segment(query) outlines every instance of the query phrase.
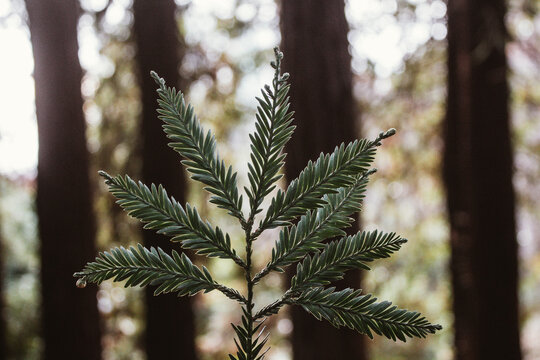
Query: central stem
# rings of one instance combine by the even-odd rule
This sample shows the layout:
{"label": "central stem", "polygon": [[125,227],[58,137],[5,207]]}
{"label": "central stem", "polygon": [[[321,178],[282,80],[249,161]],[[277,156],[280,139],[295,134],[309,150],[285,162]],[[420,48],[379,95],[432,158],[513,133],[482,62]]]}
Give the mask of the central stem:
{"label": "central stem", "polygon": [[252,311],[254,306],[253,301],[253,291],[254,283],[251,276],[252,260],[252,246],[253,238],[251,232],[253,222],[253,218],[250,218],[247,225],[245,230],[246,238],[246,260],[245,275],[247,283],[247,290],[248,292],[246,309],[247,325],[246,329],[248,341],[246,352],[247,352],[247,360],[254,360],[253,353],[253,326],[254,320]]}

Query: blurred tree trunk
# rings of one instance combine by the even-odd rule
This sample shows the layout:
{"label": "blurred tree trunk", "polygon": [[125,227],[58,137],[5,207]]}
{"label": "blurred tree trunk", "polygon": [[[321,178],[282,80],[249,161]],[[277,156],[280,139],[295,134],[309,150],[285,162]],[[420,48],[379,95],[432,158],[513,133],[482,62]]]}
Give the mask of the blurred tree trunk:
{"label": "blurred tree trunk", "polygon": [[444,177],[447,190],[447,201],[451,231],[451,268],[454,299],[456,358],[460,360],[497,359],[521,359],[519,340],[517,286],[518,278],[514,196],[512,182],[512,155],[509,124],[507,65],[505,53],[506,32],[504,21],[506,9],[504,0],[450,0],[448,4],[448,72],[448,99],[445,129]]}
{"label": "blurred tree trunk", "polygon": [[[284,54],[284,71],[291,73],[291,101],[295,116],[297,129],[287,147],[286,176],[289,181],[297,177],[308,161],[316,159],[321,152],[332,152],[338,144],[355,140],[357,133],[355,123],[356,117],[352,89],[351,57],[348,51],[348,24],[345,17],[343,0],[328,1],[320,0],[281,0],[281,18],[282,50]],[[326,322],[320,322],[300,308],[290,308],[294,326],[292,341],[294,360],[333,359],[347,359],[362,360],[366,358],[365,352],[364,337],[348,329],[337,330]],[[360,284],[360,272],[353,272],[343,281],[338,283],[338,287],[351,287],[358,288]]]}
{"label": "blurred tree trunk", "polygon": [[[139,65],[143,105],[141,134],[142,140],[142,176],[145,183],[160,183],[181,203],[185,203],[185,181],[178,154],[167,146],[167,140],[156,112],[157,102],[156,85],[149,74],[152,69],[165,78],[170,86],[179,86],[179,71],[182,48],[175,14],[176,6],[173,0],[134,0],[134,28],[137,47],[137,58]],[[147,312],[146,319],[146,351],[148,360],[177,359],[196,360],[194,318],[190,298],[186,297],[179,298],[174,294],[167,294],[153,297],[153,289],[148,289],[146,295]],[[168,238],[156,234],[152,231],[142,230],[146,246],[158,246],[170,253],[173,247]],[[173,246],[178,250],[179,246]]]}
{"label": "blurred tree trunk", "polygon": [[95,255],[94,233],[95,229],[91,190],[88,171],[89,165],[85,134],[86,127],[82,107],[81,84],[82,72],[78,57],[77,26],[79,15],[79,5],[77,0],[26,0],[35,65],[34,72],[39,144],[37,186],[37,210],[41,243],[42,334],[45,344],[43,359],[99,359],[101,354],[99,320],[96,299],[96,286],[83,290],[77,289],[72,274],[82,269],[85,263],[92,260]]}

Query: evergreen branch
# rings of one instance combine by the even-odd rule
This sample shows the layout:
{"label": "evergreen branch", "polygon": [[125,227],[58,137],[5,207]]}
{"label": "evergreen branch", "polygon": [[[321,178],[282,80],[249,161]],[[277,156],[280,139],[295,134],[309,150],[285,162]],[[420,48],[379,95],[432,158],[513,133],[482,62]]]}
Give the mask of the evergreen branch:
{"label": "evergreen branch", "polygon": [[290,299],[300,295],[302,293],[292,289],[289,289],[281,298],[267,305],[262,308],[255,314],[254,318],[255,320],[273,315],[278,313],[281,307],[290,303]]}
{"label": "evergreen branch", "polygon": [[[363,232],[347,237],[344,229],[354,221],[352,215],[360,210],[369,177],[375,170],[367,170],[381,141],[395,134],[394,128],[382,133],[372,141],[363,139],[340,145],[330,154],[321,154],[315,162],[311,162],[286,189],[278,191],[258,228],[254,228],[254,219],[261,210],[262,201],[274,188],[286,155],[283,150],[295,127],[291,125],[293,113],[289,111],[288,74],[281,74],[282,53],[275,47],[276,60],[271,64],[275,71],[272,84],[265,86],[258,101],[254,134],[250,134],[251,152],[248,172],[249,186],[245,188],[249,202],[249,216],[245,219],[242,213],[242,199],[236,186],[237,174],[220,159],[216,151],[216,141],[211,132],[203,130],[191,106],[185,102],[184,95],[169,86],[154,72],[150,73],[158,85],[159,118],[164,122],[163,128],[170,141],[169,146],[183,156],[183,163],[194,179],[203,183],[212,196],[210,201],[239,220],[245,235],[245,260],[241,259],[232,247],[229,235],[201,219],[196,209],[187,204],[183,207],[159,185],[147,186],[126,176],[113,177],[104,172],[100,172],[120,206],[130,215],[145,223],[144,227],[168,236],[186,248],[211,257],[230,258],[243,268],[246,284],[246,295],[216,282],[205,267],[199,268],[183,253],[172,252],[171,256],[158,248],[146,249],[140,245],[127,249],[120,247],[103,253],[76,274],[78,287],[85,287],[87,282],[100,283],[108,279],[125,282],[125,287],[156,285],[155,295],[174,292],[181,296],[216,290],[241,303],[243,313],[240,324],[232,326],[236,334],[236,355],[229,354],[229,360],[264,360],[268,335],[264,336],[263,319],[277,313],[285,305],[299,305],[319,319],[326,319],[336,327],[346,326],[372,337],[374,332],[392,339],[405,341],[407,337],[424,337],[441,329],[440,325],[432,325],[418,313],[399,309],[388,302],[377,303],[372,295],[362,295],[360,290],[347,289],[340,291],[321,287],[343,277],[347,270],[359,267],[369,269],[367,263],[376,259],[388,257],[407,241],[393,233]],[[255,311],[254,286],[272,270],[279,271],[298,260],[297,271],[291,282],[291,288],[279,299]],[[284,225],[269,262],[260,272],[253,275],[253,243],[264,230]],[[340,236],[339,240],[324,244],[326,239]]]}
{"label": "evergreen branch", "polygon": [[316,288],[303,292],[299,297],[289,300],[288,303],[301,306],[319,320],[325,319],[337,328],[344,326],[365,334],[373,338],[372,331],[379,335],[383,335],[388,338],[394,340],[398,339],[405,342],[407,337],[424,337],[428,334],[434,334],[437,330],[441,330],[442,326],[431,324],[417,312],[400,309],[386,301],[378,303],[376,298],[369,294],[362,296],[360,290],[345,289],[341,291],[335,292],[335,288]]}
{"label": "evergreen branch", "polygon": [[292,121],[293,112],[289,112],[289,99],[287,95],[290,87],[287,83],[289,75],[280,73],[283,54],[275,47],[276,62],[270,63],[275,70],[272,87],[266,85],[262,92],[262,98],[256,98],[259,104],[256,116],[256,132],[250,136],[251,142],[251,161],[248,165],[249,169],[248,176],[250,184],[250,189],[245,188],[250,202],[250,220],[260,211],[260,206],[265,196],[269,194],[274,188],[274,183],[283,175],[276,175],[282,166],[285,156],[282,152],[286,142],[290,139],[295,127],[290,125]]}
{"label": "evergreen branch", "polygon": [[127,280],[124,287],[159,285],[153,295],[165,293],[177,292],[179,296],[187,295],[191,296],[201,291],[208,292],[217,289],[231,299],[244,303],[246,299],[235,290],[221,285],[214,281],[206,268],[201,269],[194,265],[184,253],[180,255],[174,250],[171,257],[159,248],[152,248],[148,250],[139,244],[137,248],[133,247],[126,249],[122,247],[113,249],[108,252],[100,253],[95,262],[88,263],[82,271],[74,274],[84,284],[88,282],[99,284],[104,281],[113,278],[113,282]]}
{"label": "evergreen branch", "polygon": [[309,253],[316,251],[324,246],[321,242],[326,239],[347,234],[341,229],[349,226],[354,220],[349,216],[360,210],[369,176],[374,173],[376,169],[365,172],[362,176],[355,178],[351,186],[338,189],[337,193],[325,195],[322,199],[326,202],[322,207],[314,211],[308,211],[306,215],[302,216],[298,224],[281,230],[279,238],[272,252],[271,261],[255,276],[254,280],[258,281],[272,270],[282,271],[282,268],[301,259]]}
{"label": "evergreen branch", "polygon": [[[242,317],[242,326],[231,324],[237,336],[238,340],[234,339],[237,350],[236,357],[230,354],[229,355],[229,360],[263,360],[269,348],[261,353],[261,351],[268,340],[269,334],[263,337],[262,337],[265,327],[262,327],[263,321],[252,327],[248,318],[250,317],[249,312],[244,307],[243,310],[244,314]],[[253,338],[254,334],[258,331],[260,332]]]}
{"label": "evergreen branch", "polygon": [[155,230],[159,233],[172,237],[172,242],[180,242],[183,248],[195,250],[199,254],[203,254],[210,257],[228,258],[234,260],[239,266],[245,267],[245,263],[232,248],[229,234],[224,234],[217,226],[214,230],[209,223],[202,220],[196,209],[191,207],[187,203],[185,210],[173,197],[169,198],[166,191],[160,184],[157,188],[153,183],[149,188],[141,182],[137,183],[128,176],[119,176],[113,177],[100,170],[100,175],[104,177],[111,193],[118,199],[117,203],[131,216],[145,223],[145,228]]}
{"label": "evergreen branch", "polygon": [[239,197],[236,182],[237,173],[232,173],[231,165],[227,168],[216,152],[216,143],[215,138],[209,130],[205,134],[190,104],[186,105],[183,94],[173,88],[166,86],[164,79],[159,77],[154,71],[151,75],[159,86],[157,92],[160,98],[158,99],[159,107],[159,118],[164,122],[163,129],[171,141],[168,145],[185,158],[182,162],[192,174],[192,178],[207,185],[206,190],[213,194],[210,201],[219,207],[227,210],[232,215],[239,219],[242,225],[245,221],[242,214],[242,197]]}
{"label": "evergreen branch", "polygon": [[335,149],[332,154],[321,154],[315,163],[310,161],[307,166],[300,174],[298,178],[292,181],[285,191],[280,190],[273,199],[264,219],[259,225],[256,235],[268,228],[290,225],[293,219],[309,210],[322,206],[326,202],[321,198],[327,194],[336,192],[338,188],[350,186],[355,181],[354,175],[365,172],[373,160],[376,148],[381,145],[381,140],[389,137],[395,134],[395,129],[391,129],[385,132],[381,132],[375,140],[371,141],[364,139],[351,142],[347,146],[343,144]]}
{"label": "evergreen branch", "polygon": [[303,261],[297,265],[297,272],[291,281],[291,289],[298,290],[326,285],[332,282],[343,278],[345,271],[356,268],[371,269],[365,264],[376,259],[389,257],[393,252],[398,251],[407,240],[393,233],[374,232],[363,232],[326,244],[322,252],[313,255],[313,257],[308,255]]}

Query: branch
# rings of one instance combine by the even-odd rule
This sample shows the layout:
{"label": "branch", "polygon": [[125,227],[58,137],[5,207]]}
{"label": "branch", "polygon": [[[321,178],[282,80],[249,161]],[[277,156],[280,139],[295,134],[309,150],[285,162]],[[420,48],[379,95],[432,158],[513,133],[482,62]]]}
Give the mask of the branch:
{"label": "branch", "polygon": [[244,268],[245,264],[232,248],[229,234],[224,234],[217,226],[214,230],[209,223],[202,220],[196,209],[190,207],[188,203],[185,210],[174,198],[169,198],[166,191],[161,185],[157,187],[153,184],[149,188],[141,182],[136,183],[128,176],[119,176],[113,177],[100,170],[100,175],[104,177],[111,193],[118,199],[117,203],[133,217],[145,223],[145,228],[155,230],[159,233],[172,237],[172,242],[181,242],[183,248],[195,250],[199,254],[203,254],[207,256],[231,259]]}
{"label": "branch", "polygon": [[[229,355],[229,360],[246,360],[250,359],[259,360],[263,360],[269,348],[261,353],[261,351],[269,339],[269,333],[262,337],[265,327],[262,327],[263,321],[260,322],[249,331],[247,329],[249,328],[247,311],[243,308],[242,327],[231,323],[231,324],[237,336],[238,340],[234,339],[237,349],[236,357],[230,354]],[[258,331],[260,332],[254,336],[254,335]]]}
{"label": "branch", "polygon": [[312,256],[314,257],[307,256],[302,263],[298,264],[296,274],[291,281],[291,289],[298,290],[318,286],[322,286],[343,278],[345,272],[350,269],[361,268],[370,270],[366,263],[378,259],[389,257],[393,252],[398,251],[407,240],[393,233],[374,232],[363,232],[326,244],[323,251]]}
{"label": "branch", "polygon": [[296,296],[300,296],[300,292],[294,291],[290,289],[286,292],[284,294],[281,298],[265,306],[258,311],[254,317],[255,320],[273,315],[278,313],[283,306],[291,303],[290,299]]}
{"label": "branch", "polygon": [[242,225],[245,221],[241,212],[242,198],[238,196],[236,181],[237,174],[232,172],[232,167],[226,168],[224,163],[216,153],[216,143],[215,138],[210,131],[205,133],[194,113],[192,106],[185,103],[183,94],[165,85],[165,81],[152,71],[151,75],[159,86],[157,92],[159,96],[159,118],[165,123],[163,127],[168,138],[173,142],[168,145],[185,158],[182,162],[192,174],[192,178],[207,185],[206,190],[213,194],[210,201],[219,207],[227,210],[232,215],[239,219]]}
{"label": "branch", "polygon": [[251,208],[250,215],[250,221],[260,210],[260,206],[264,198],[275,188],[274,183],[283,175],[276,175],[283,165],[283,161],[286,155],[282,153],[285,143],[290,139],[295,127],[291,125],[293,113],[289,111],[289,99],[287,95],[290,87],[286,81],[289,77],[287,73],[280,75],[280,67],[283,54],[275,47],[276,61],[271,64],[275,69],[272,87],[266,85],[262,92],[262,98],[256,98],[259,103],[256,116],[256,132],[250,136],[251,142],[251,161],[248,165],[249,169],[248,176],[250,184],[250,189],[246,189]]}
{"label": "branch", "polygon": [[335,149],[332,154],[321,154],[315,163],[310,161],[305,169],[300,173],[299,177],[291,182],[286,191],[280,190],[272,201],[265,218],[259,225],[256,236],[266,229],[290,225],[291,221],[308,210],[317,208],[325,204],[322,197],[327,194],[337,192],[338,188],[351,186],[357,175],[365,172],[373,160],[376,148],[381,145],[380,141],[395,134],[395,130],[391,129],[386,132],[381,132],[375,140],[369,141],[364,139],[351,142],[347,146],[343,144]]}
{"label": "branch", "polygon": [[179,296],[187,295],[191,296],[201,291],[208,292],[217,289],[231,299],[244,303],[246,299],[235,290],[221,285],[214,281],[206,268],[198,269],[183,252],[180,256],[176,251],[172,251],[172,257],[159,248],[152,248],[148,250],[139,244],[137,248],[133,247],[126,249],[122,247],[113,249],[108,252],[100,253],[95,262],[88,263],[82,271],[74,274],[75,277],[79,278],[78,285],[83,286],[88,282],[99,284],[104,281],[113,278],[113,282],[127,280],[124,287],[159,285],[153,295],[158,295],[164,293],[177,292]]}
{"label": "branch", "polygon": [[365,334],[373,338],[372,331],[379,335],[383,335],[388,338],[394,340],[398,339],[405,342],[407,337],[419,337],[424,338],[428,333],[432,334],[443,328],[439,325],[430,324],[420,313],[399,309],[388,302],[376,303],[377,299],[368,294],[362,296],[360,290],[345,289],[334,293],[335,288],[316,288],[304,292],[297,298],[290,300],[289,303],[301,306],[319,320],[325,319],[337,328],[344,326]]}
{"label": "branch", "polygon": [[323,247],[322,241],[329,238],[346,235],[341,229],[350,226],[353,220],[350,215],[360,211],[369,176],[377,170],[373,169],[356,178],[350,187],[338,189],[337,193],[324,196],[325,205],[315,211],[309,211],[306,215],[302,216],[298,224],[282,230],[273,250],[271,261],[256,275],[254,280],[258,281],[272,270],[282,271],[282,268],[303,258],[307,254]]}

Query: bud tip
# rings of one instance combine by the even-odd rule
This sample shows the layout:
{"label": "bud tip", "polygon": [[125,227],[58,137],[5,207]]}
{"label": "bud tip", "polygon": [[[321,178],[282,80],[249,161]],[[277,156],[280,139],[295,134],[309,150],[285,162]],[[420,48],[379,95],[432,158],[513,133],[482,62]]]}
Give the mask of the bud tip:
{"label": "bud tip", "polygon": [[76,283],[76,286],[79,288],[85,288],[87,284],[87,283],[85,278],[79,278]]}

